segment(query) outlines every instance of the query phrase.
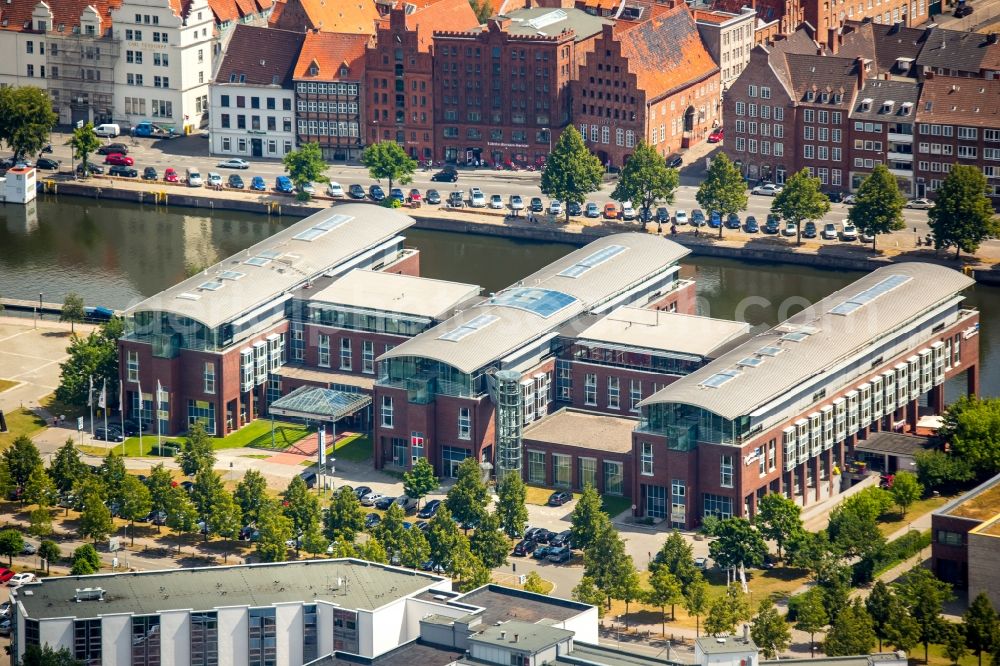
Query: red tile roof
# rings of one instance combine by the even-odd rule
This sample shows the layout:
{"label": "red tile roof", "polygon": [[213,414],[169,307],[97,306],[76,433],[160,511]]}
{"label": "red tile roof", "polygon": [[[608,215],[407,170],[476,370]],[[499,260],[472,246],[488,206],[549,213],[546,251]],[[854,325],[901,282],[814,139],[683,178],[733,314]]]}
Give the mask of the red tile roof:
{"label": "red tile roof", "polygon": [[[120,7],[122,0],[48,0],[49,8],[53,16],[51,28],[58,30],[60,25],[65,25],[65,33],[71,33],[73,27],[79,26],[81,15],[88,6],[92,6],[100,16],[102,29],[106,32],[112,23],[110,11]],[[0,26],[6,30],[20,32],[30,28],[32,13],[37,4],[31,0],[15,0],[10,3],[0,3]],[[178,0],[171,0],[173,5]]]}
{"label": "red tile roof", "polygon": [[620,42],[623,56],[628,59],[628,68],[637,78],[637,88],[645,91],[647,102],[718,72],[718,68],[702,43],[693,18],[686,5],[681,4],[672,8],[661,6],[654,7],[649,19],[640,23],[624,25],[621,21],[614,28],[615,37]]}
{"label": "red tile roof", "polygon": [[[479,26],[480,24],[468,0],[436,0],[411,14],[406,15],[407,30],[418,30],[418,47],[421,52],[429,52],[433,39],[433,32],[438,31],[463,31]],[[384,25],[388,26],[388,18]]]}
{"label": "red tile roof", "polygon": [[996,128],[1000,126],[1000,79],[979,79],[963,77],[932,76],[923,82],[916,113],[916,121],[923,123],[935,123]]}
{"label": "red tile roof", "polygon": [[235,81],[249,85],[279,85],[290,88],[295,63],[305,37],[304,33],[239,24],[235,28],[215,79],[217,83],[223,84]]}
{"label": "red tile roof", "polygon": [[311,30],[346,33],[374,35],[379,14],[374,0],[286,0],[277,5],[282,5],[279,12],[276,7],[269,20],[269,25],[276,28],[304,32]]}
{"label": "red tile roof", "polygon": [[694,10],[694,17],[696,21],[702,21],[708,23],[721,24],[736,17],[734,15],[728,12],[716,11]]}
{"label": "red tile roof", "polygon": [[[323,32],[312,32],[307,34],[294,69],[294,78],[315,81],[362,80],[364,76],[365,50],[372,38],[366,35]],[[313,64],[319,69],[315,76],[309,74]],[[340,69],[345,65],[348,69],[347,75],[342,75]]]}

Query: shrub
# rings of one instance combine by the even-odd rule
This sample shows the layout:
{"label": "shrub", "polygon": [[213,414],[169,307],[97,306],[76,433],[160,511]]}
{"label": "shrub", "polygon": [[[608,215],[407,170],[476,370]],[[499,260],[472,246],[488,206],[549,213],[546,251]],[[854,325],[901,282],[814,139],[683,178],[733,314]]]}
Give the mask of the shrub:
{"label": "shrub", "polygon": [[880,574],[899,563],[917,554],[931,543],[931,531],[920,532],[912,530],[891,542],[869,557],[863,558],[853,566],[852,581],[854,585],[862,585],[870,582]]}

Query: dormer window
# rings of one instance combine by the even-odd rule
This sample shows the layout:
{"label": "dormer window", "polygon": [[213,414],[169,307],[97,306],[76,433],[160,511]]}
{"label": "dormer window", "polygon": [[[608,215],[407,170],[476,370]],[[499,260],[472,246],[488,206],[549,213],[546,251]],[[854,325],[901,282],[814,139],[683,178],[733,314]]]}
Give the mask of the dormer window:
{"label": "dormer window", "polygon": [[829,101],[829,93],[824,92],[821,96],[821,102],[824,103],[828,103]]}
{"label": "dormer window", "polygon": [[814,101],[815,95],[814,91],[811,91],[811,90],[806,92],[806,101]]}
{"label": "dormer window", "polygon": [[345,77],[348,76],[349,72],[349,68],[346,66],[342,66],[340,69],[340,73],[341,77]]}
{"label": "dormer window", "polygon": [[309,76],[313,77],[318,76],[319,72],[319,67],[314,64],[309,67],[309,72],[308,70]]}
{"label": "dormer window", "polygon": [[840,93],[836,93],[834,96],[834,103],[838,104],[842,103],[843,99],[843,95]]}
{"label": "dormer window", "polygon": [[892,114],[894,107],[894,100],[887,100],[883,102],[880,112],[886,114]]}
{"label": "dormer window", "polygon": [[913,104],[910,102],[906,102],[901,105],[901,115],[910,115],[912,110]]}
{"label": "dormer window", "polygon": [[861,107],[862,111],[870,111],[873,100],[870,98],[864,98],[861,103]]}

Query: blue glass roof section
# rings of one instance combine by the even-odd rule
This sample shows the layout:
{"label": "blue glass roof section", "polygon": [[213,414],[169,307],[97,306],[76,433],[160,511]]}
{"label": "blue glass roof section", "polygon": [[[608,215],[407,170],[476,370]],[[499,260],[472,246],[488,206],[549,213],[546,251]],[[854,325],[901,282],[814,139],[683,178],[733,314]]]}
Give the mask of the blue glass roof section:
{"label": "blue glass roof section", "polygon": [[861,307],[875,300],[883,295],[904,284],[910,280],[910,276],[902,275],[891,275],[871,287],[855,295],[831,309],[830,313],[844,316],[849,315]]}
{"label": "blue glass roof section", "polygon": [[579,300],[578,299],[562,292],[554,290],[535,288],[515,287],[501,292],[489,300],[484,304],[511,307],[530,312],[544,318],[548,318]]}
{"label": "blue glass roof section", "polygon": [[270,414],[324,421],[335,421],[355,413],[372,403],[368,395],[312,386],[301,386],[272,403],[269,408]]}

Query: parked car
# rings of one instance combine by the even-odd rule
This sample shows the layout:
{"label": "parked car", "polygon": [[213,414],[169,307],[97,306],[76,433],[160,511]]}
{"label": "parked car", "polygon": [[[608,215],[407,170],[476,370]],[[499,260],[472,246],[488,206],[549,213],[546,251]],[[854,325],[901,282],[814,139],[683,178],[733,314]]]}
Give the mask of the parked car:
{"label": "parked car", "polygon": [[37,580],[35,574],[27,572],[17,573],[6,582],[7,586],[11,588],[15,588],[28,583],[34,582]]}
{"label": "parked car", "polygon": [[266,191],[266,182],[263,177],[259,176],[254,176],[251,180],[250,187],[249,189],[253,191]]}
{"label": "parked car", "polygon": [[372,200],[376,202],[382,202],[386,197],[384,190],[378,185],[376,184],[370,186],[368,191],[368,195]]}
{"label": "parked car", "polygon": [[612,220],[613,219],[618,219],[619,215],[618,206],[615,202],[607,202],[604,206],[603,211],[603,215],[604,219]]}
{"label": "parked car", "polygon": [[407,196],[407,200],[411,203],[418,203],[422,201],[422,196],[420,190],[416,188],[411,188]]}
{"label": "parked car", "polygon": [[376,526],[381,522],[381,518],[379,514],[375,513],[368,513],[365,518],[365,529],[371,529]]}
{"label": "parked car", "polygon": [[439,192],[435,189],[429,189],[426,193],[426,200],[428,204],[437,205],[441,203],[441,197]]}
{"label": "parked car", "polygon": [[446,574],[446,568],[432,560],[427,560],[421,564],[421,570],[427,572],[438,574]]}
{"label": "parked car", "polygon": [[386,510],[395,502],[396,498],[391,496],[383,496],[374,503],[375,508],[382,510]]}
{"label": "parked car", "polygon": [[[88,162],[87,165],[87,170],[90,175],[101,175],[105,173],[105,171],[103,167],[99,165]],[[76,166],[76,172],[77,176],[83,176],[84,170],[83,162]]]}
{"label": "parked car", "polygon": [[706,225],[706,220],[704,212],[700,209],[697,208],[692,211],[690,221],[691,226],[697,227],[701,227]]}
{"label": "parked car", "polygon": [[227,179],[227,187],[234,189],[241,189],[241,190],[245,188],[245,184],[242,178],[239,174],[230,174]]}
{"label": "parked car", "polygon": [[99,147],[96,152],[101,155],[118,154],[127,155],[129,151],[128,146],[123,143],[108,143],[110,144],[105,144]]}
{"label": "parked car", "polygon": [[307,194],[311,196],[315,196],[316,192],[315,184],[311,182],[308,182],[298,187],[299,191]]}
{"label": "parked car", "polygon": [[491,195],[489,202],[489,208],[499,210],[504,208],[502,196],[498,194],[493,194],[495,195]]}
{"label": "parked car", "polygon": [[376,502],[386,497],[384,494],[378,492],[372,491],[365,495],[360,498],[360,502],[362,506],[374,506]]}
{"label": "parked car", "polygon": [[512,553],[514,556],[523,557],[531,555],[537,549],[537,544],[534,540],[528,539],[523,539],[515,545]]}
{"label": "parked car", "polygon": [[782,227],[782,235],[788,237],[796,236],[798,231],[797,226],[794,222],[786,221],[784,227]]}
{"label": "parked car", "polygon": [[460,190],[457,190],[450,193],[448,199],[448,206],[456,208],[461,208],[465,206],[464,192]]}
{"label": "parked car", "polygon": [[169,167],[165,169],[163,178],[165,182],[175,183],[179,182],[179,176],[177,172],[174,168]]}
{"label": "parked car", "polygon": [[4,618],[0,623],[0,636],[10,636],[12,631],[12,623],[10,618]]}
{"label": "parked car", "polygon": [[565,530],[550,538],[549,543],[550,546],[560,547],[569,544],[572,533],[572,530]]}
{"label": "parked car", "polygon": [[550,506],[561,506],[573,500],[572,493],[567,491],[556,491],[551,494],[547,503]]}
{"label": "parked car", "polygon": [[452,167],[446,167],[440,171],[439,171],[432,176],[430,180],[437,182],[457,182],[458,178],[458,172]]}
{"label": "parked car", "polygon": [[217,166],[221,168],[240,169],[247,169],[251,166],[249,162],[240,158],[231,158],[218,163]]}
{"label": "parked car", "polygon": [[689,219],[688,215],[686,211],[682,209],[677,209],[674,214],[675,223],[678,225],[686,225],[689,223]]}
{"label": "parked car", "polygon": [[782,186],[772,183],[764,183],[766,184],[759,185],[751,189],[751,194],[769,196],[775,196],[783,190]]}
{"label": "parked car", "polygon": [[837,232],[836,227],[834,223],[826,223],[822,232],[822,238],[828,240],[835,240],[837,237]]}
{"label": "parked car", "polygon": [[926,198],[916,198],[909,200],[906,204],[906,208],[915,209],[921,209],[928,210],[934,207],[934,202]]}
{"label": "parked car", "polygon": [[287,176],[282,175],[276,177],[275,184],[275,190],[280,193],[287,193],[289,194],[294,192],[294,187],[291,179]]}
{"label": "parked car", "polygon": [[520,211],[524,209],[524,205],[523,198],[519,195],[511,195],[509,198],[509,207],[511,211]]}
{"label": "parked car", "polygon": [[189,187],[201,187],[203,183],[200,171],[196,168],[188,167],[186,170],[186,180]]}
{"label": "parked car", "polygon": [[636,211],[633,206],[631,201],[623,201],[622,204],[621,215],[621,219],[627,221],[633,221],[636,217]]}
{"label": "parked car", "polygon": [[709,216],[709,220],[708,224],[711,228],[716,229],[720,228],[722,225],[722,219],[720,214],[716,211],[712,211]]}
{"label": "parked car", "polygon": [[484,193],[480,191],[471,191],[469,201],[470,207],[477,208],[482,208],[486,207],[486,198]]}
{"label": "parked car", "polygon": [[953,15],[957,18],[963,18],[972,14],[974,10],[973,6],[969,4],[962,2],[955,10]]}
{"label": "parked car", "polygon": [[760,230],[758,222],[754,216],[747,216],[744,222],[744,230],[748,233],[758,233]]}
{"label": "parked car", "polygon": [[24,541],[20,554],[28,556],[33,555],[38,551],[35,545],[28,541]]}
{"label": "parked car", "polygon": [[670,221],[670,215],[669,211],[667,207],[658,207],[655,213],[655,217],[656,221],[660,224],[668,224]]}
{"label": "parked car", "polygon": [[109,176],[114,176],[128,178],[137,178],[139,174],[137,170],[127,166],[115,165],[110,168],[108,172]]}
{"label": "parked car", "polygon": [[815,222],[811,221],[807,221],[804,225],[802,231],[802,237],[811,239],[817,237],[817,228]]}
{"label": "parked car", "polygon": [[119,153],[113,153],[106,156],[104,162],[104,164],[126,166],[134,166],[134,159],[123,154]]}
{"label": "parked car", "polygon": [[157,172],[155,168],[151,166],[148,166],[144,168],[142,175],[142,180],[157,180],[158,176]]}
{"label": "parked car", "polygon": [[398,200],[401,204],[405,202],[406,197],[402,189],[397,187],[395,187],[390,189],[390,198]]}
{"label": "parked car", "polygon": [[363,485],[351,490],[359,500],[368,494],[372,492],[372,488],[368,486]]}
{"label": "parked car", "polygon": [[572,557],[572,552],[569,546],[561,546],[559,547],[550,547],[550,550],[546,559],[550,562],[555,563],[561,563],[568,562]]}
{"label": "parked car", "polygon": [[769,214],[763,229],[764,233],[773,235],[780,233],[780,222],[776,215]]}
{"label": "parked car", "polygon": [[537,532],[533,535],[533,539],[535,542],[540,544],[547,543],[556,533],[553,532],[544,528],[539,528]]}
{"label": "parked car", "polygon": [[601,216],[600,207],[596,203],[592,202],[587,202],[585,209],[585,213],[584,213],[587,218],[597,218]]}
{"label": "parked car", "polygon": [[419,501],[404,494],[396,498],[393,502],[401,508],[406,514],[413,513],[416,509],[418,502]]}
{"label": "parked car", "polygon": [[726,228],[733,230],[739,230],[741,227],[741,222],[738,213],[730,213],[726,219]]}
{"label": "parked car", "polygon": [[553,549],[550,545],[544,545],[538,544],[531,555],[533,559],[541,560],[545,560],[547,556]]}
{"label": "parked car", "polygon": [[708,138],[708,143],[717,143],[723,140],[724,136],[724,128],[720,127],[712,131]]}
{"label": "parked car", "polygon": [[566,210],[568,214],[572,217],[580,216],[583,212],[583,209],[580,203],[574,202],[569,202],[566,206]]}
{"label": "parked car", "polygon": [[666,158],[666,162],[668,167],[676,169],[682,167],[683,161],[682,156],[676,153],[671,155]]}
{"label": "parked car", "polygon": [[544,205],[542,199],[539,197],[531,197],[529,204],[529,210],[532,212],[544,212]]}
{"label": "parked car", "polygon": [[527,527],[524,532],[523,537],[525,539],[533,540],[535,535],[543,528],[535,527]]}
{"label": "parked car", "polygon": [[695,567],[701,570],[706,570],[708,567],[708,562],[707,558],[703,557],[698,557],[694,559],[694,563]]}
{"label": "parked car", "polygon": [[0,567],[0,584],[4,584],[8,582],[15,574],[15,572],[7,568]]}
{"label": "parked car", "polygon": [[862,231],[859,236],[859,240],[863,243],[870,244],[874,243],[875,239],[874,235],[868,232]]}
{"label": "parked car", "polygon": [[858,237],[856,226],[846,221],[842,223],[842,228],[840,236],[842,241],[856,241]]}
{"label": "parked car", "polygon": [[440,500],[435,499],[430,501],[418,512],[417,517],[424,519],[429,519],[435,516],[441,504]]}
{"label": "parked car", "polygon": [[360,200],[366,198],[366,194],[364,188],[359,184],[351,184],[348,189],[348,195],[353,199]]}
{"label": "parked car", "polygon": [[345,196],[344,188],[338,183],[334,181],[330,181],[327,186],[327,196],[337,198],[341,198]]}
{"label": "parked car", "polygon": [[849,194],[842,197],[841,202],[847,205],[854,205],[856,202],[856,195],[853,194]]}
{"label": "parked car", "polygon": [[208,187],[215,188],[221,188],[223,183],[221,175],[215,172],[209,172],[207,178],[207,183]]}
{"label": "parked car", "polygon": [[430,529],[430,523],[426,521],[418,521],[415,525],[416,528],[421,531],[426,532]]}
{"label": "parked car", "polygon": [[59,169],[60,165],[59,161],[51,158],[42,157],[37,160],[35,165],[37,169],[46,170],[51,170],[56,171]]}

